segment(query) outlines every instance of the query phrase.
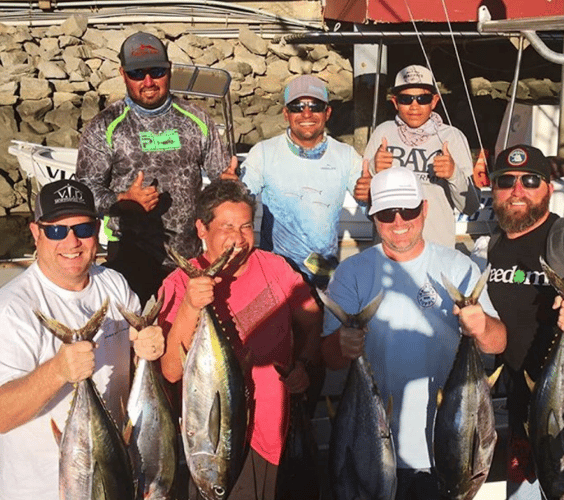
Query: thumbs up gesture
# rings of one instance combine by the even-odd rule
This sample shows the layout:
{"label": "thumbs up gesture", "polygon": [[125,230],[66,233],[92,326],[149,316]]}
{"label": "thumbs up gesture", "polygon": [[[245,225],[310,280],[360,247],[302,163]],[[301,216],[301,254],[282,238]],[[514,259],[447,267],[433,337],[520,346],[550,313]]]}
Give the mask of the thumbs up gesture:
{"label": "thumbs up gesture", "polygon": [[382,137],[382,142],[375,155],[374,160],[375,169],[376,173],[391,167],[392,166],[393,156],[391,152],[387,150],[388,145],[386,137]]}
{"label": "thumbs up gesture", "polygon": [[440,178],[449,179],[453,176],[455,168],[454,160],[451,155],[448,149],[448,142],[444,142],[442,148],[442,154],[436,155],[433,161],[433,167],[435,175]]}
{"label": "thumbs up gesture", "polygon": [[139,210],[139,206],[146,212],[153,210],[157,205],[159,198],[159,194],[155,185],[151,185],[143,188],[144,176],[143,171],[139,171],[136,178],[125,193],[118,193],[118,201],[130,201],[135,203],[137,205],[127,205],[128,208],[134,210]]}
{"label": "thumbs up gesture", "polygon": [[236,156],[233,156],[231,159],[230,164],[226,170],[220,175],[221,179],[236,180],[238,180],[237,170],[238,166],[238,160]]}
{"label": "thumbs up gesture", "polygon": [[362,174],[358,179],[355,185],[354,192],[354,196],[357,201],[365,203],[369,202],[370,185],[372,177],[369,171],[368,164],[369,166],[369,161],[365,159],[362,165]]}

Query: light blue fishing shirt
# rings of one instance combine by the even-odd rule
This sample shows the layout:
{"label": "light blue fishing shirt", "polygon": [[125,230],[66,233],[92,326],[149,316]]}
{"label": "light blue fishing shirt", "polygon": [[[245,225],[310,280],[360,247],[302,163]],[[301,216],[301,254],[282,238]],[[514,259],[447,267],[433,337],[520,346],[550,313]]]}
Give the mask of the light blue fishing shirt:
{"label": "light blue fishing shirt", "polygon": [[252,148],[241,167],[241,179],[255,195],[261,195],[263,207],[263,216],[260,237],[260,248],[272,251],[293,261],[310,279],[312,274],[303,263],[312,252],[320,253],[323,257],[336,259],[338,252],[338,223],[347,189],[352,195],[357,179],[362,175],[362,158],[351,146],[327,137],[327,148],[319,159],[299,157],[288,144],[287,133],[258,143]]}
{"label": "light blue fishing shirt", "polygon": [[[385,405],[391,395],[393,399],[393,412],[391,424],[397,451],[398,467],[420,469],[431,467],[432,434],[438,389],[443,387],[452,367],[460,338],[458,318],[453,314],[453,303],[442,283],[441,272],[466,296],[471,292],[481,274],[478,266],[459,251],[427,242],[421,255],[410,261],[397,262],[385,257],[381,243],[349,258],[339,265],[328,287],[328,294],[348,313],[357,313],[383,289],[384,298],[376,314],[369,323],[365,344],[367,358],[371,363],[376,381]],[[323,336],[331,334],[341,325],[336,317],[325,309]],[[478,299],[486,314],[498,319],[498,315],[490,301],[486,286]]]}

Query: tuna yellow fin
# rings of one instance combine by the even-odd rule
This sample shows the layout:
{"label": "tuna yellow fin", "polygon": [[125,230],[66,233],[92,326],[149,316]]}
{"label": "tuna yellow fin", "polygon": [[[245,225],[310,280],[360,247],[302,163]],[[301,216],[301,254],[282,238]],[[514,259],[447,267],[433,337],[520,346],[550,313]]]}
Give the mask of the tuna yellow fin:
{"label": "tuna yellow fin", "polygon": [[51,419],[51,427],[57,444],[60,448],[61,438],[62,440],[62,434],[57,425],[53,419]]}
{"label": "tuna yellow fin", "polygon": [[533,392],[535,385],[536,385],[534,381],[532,380],[527,372],[528,371],[524,371],[524,377],[527,385],[530,391]]}
{"label": "tuna yellow fin", "polygon": [[436,403],[437,408],[440,408],[441,405],[443,400],[443,392],[442,388],[439,388],[437,392]]}
{"label": "tuna yellow fin", "polygon": [[497,381],[502,370],[504,365],[500,365],[487,379],[488,385],[491,390]]}
{"label": "tuna yellow fin", "polygon": [[128,419],[124,430],[122,434],[124,441],[127,446],[129,446],[131,439],[133,428],[132,420]]}
{"label": "tuna yellow fin", "polygon": [[183,368],[185,365],[187,356],[187,352],[184,349],[183,345],[181,344],[179,344],[179,348],[181,365]]}

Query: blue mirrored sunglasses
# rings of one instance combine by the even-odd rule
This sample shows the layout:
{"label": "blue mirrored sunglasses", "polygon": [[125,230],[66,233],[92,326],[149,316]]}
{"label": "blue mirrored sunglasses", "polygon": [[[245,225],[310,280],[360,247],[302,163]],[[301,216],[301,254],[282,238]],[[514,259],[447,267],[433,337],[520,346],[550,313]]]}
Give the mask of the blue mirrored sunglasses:
{"label": "blue mirrored sunglasses", "polygon": [[128,78],[135,81],[140,81],[144,80],[147,73],[153,79],[157,79],[161,78],[165,76],[169,68],[159,67],[154,67],[152,68],[143,68],[126,71]]}
{"label": "blue mirrored sunglasses", "polygon": [[327,103],[317,100],[312,101],[293,101],[286,104],[286,107],[290,113],[296,114],[297,113],[302,113],[306,107],[313,113],[317,113],[324,112],[327,108]]}
{"label": "blue mirrored sunglasses", "polygon": [[82,223],[71,226],[61,225],[49,225],[38,223],[38,225],[44,232],[47,238],[51,240],[62,240],[66,238],[70,230],[72,230],[77,238],[82,239],[90,238],[95,235],[97,228],[97,224],[96,220],[91,222]]}

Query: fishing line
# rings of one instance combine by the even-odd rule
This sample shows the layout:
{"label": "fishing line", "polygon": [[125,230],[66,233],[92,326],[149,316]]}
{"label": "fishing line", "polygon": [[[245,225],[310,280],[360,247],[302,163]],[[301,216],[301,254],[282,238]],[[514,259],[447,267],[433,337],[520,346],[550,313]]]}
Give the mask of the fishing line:
{"label": "fishing line", "polygon": [[450,20],[446,6],[445,0],[441,0],[450,35],[460,72],[466,95],[470,109],[471,114],[478,140],[481,152],[484,150],[480,132],[473,107],[469,90],[462,64],[455,40]]}

